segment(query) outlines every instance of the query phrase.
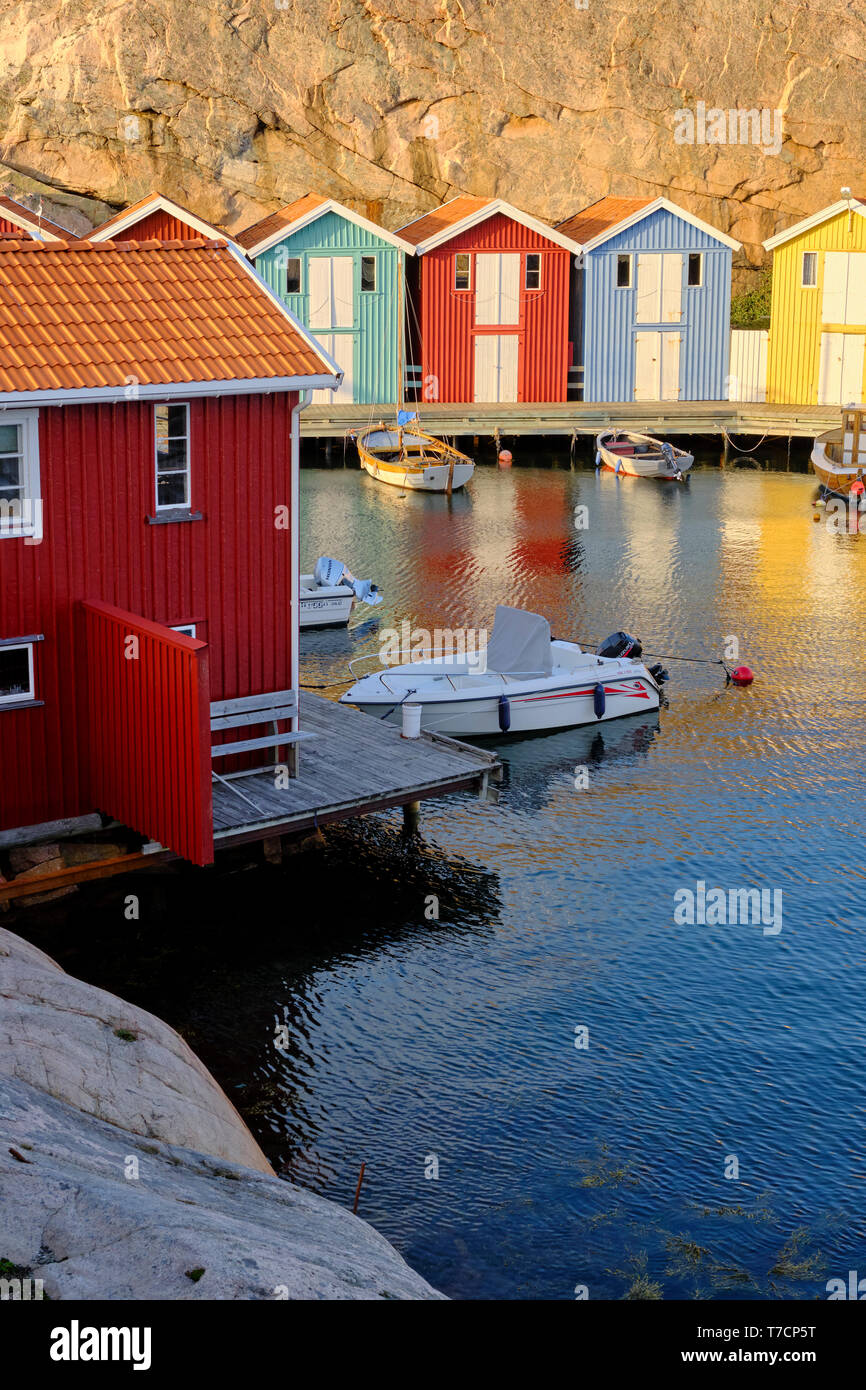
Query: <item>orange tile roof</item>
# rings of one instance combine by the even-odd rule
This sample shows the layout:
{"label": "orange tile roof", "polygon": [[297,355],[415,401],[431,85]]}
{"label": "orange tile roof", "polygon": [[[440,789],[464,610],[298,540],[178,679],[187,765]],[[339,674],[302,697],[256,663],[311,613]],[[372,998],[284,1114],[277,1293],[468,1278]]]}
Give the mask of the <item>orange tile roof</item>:
{"label": "orange tile roof", "polygon": [[288,228],[306,214],[327,203],[328,199],[314,194],[308,193],[259,220],[234,237],[236,242],[245,249],[258,245],[284,228]]}
{"label": "orange tile roof", "polygon": [[28,229],[32,227],[34,234],[38,234],[40,229],[63,240],[75,240],[75,234],[35,212],[5,195],[0,195],[0,218],[5,213],[10,214],[12,219],[25,223]]}
{"label": "orange tile roof", "polygon": [[150,385],[333,375],[333,370],[241,259],[223,240],[49,243],[0,239],[0,392],[121,388],[131,379]]}
{"label": "orange tile roof", "polygon": [[[106,221],[93,228],[86,239],[92,238],[97,232],[102,239],[105,232],[126,221],[131,214],[140,212],[144,218],[156,209],[153,205],[161,198],[170,203],[180,219],[193,227],[195,222],[211,229],[215,237],[228,237],[228,232],[200,217],[168,197],[155,191],[118,212]],[[126,227],[123,231],[128,232],[132,227]],[[132,225],[139,219],[134,217]]]}
{"label": "orange tile roof", "polygon": [[399,230],[397,234],[404,240],[416,246],[451,227],[455,227],[465,219],[472,216],[498,200],[467,195],[460,195],[442,206],[422,216]]}
{"label": "orange tile roof", "polygon": [[586,243],[617,225],[639,211],[651,205],[656,200],[649,198],[605,197],[586,208],[574,216],[558,224],[557,231],[579,243]]}

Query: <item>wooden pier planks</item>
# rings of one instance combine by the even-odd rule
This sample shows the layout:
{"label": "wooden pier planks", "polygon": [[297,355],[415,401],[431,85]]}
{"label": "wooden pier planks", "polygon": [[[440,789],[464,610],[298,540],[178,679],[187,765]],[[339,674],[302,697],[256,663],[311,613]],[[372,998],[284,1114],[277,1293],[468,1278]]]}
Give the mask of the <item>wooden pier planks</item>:
{"label": "wooden pier planks", "polygon": [[[543,404],[406,403],[407,410],[418,410],[423,427],[432,434],[450,436],[491,435],[497,430],[504,436],[533,435],[592,435],[614,425],[650,433],[759,435],[812,437],[838,425],[840,408],[833,406],[812,406],[741,402],[683,402],[575,402]],[[310,406],[301,413],[301,433],[304,437],[339,438],[349,430],[366,428],[372,420],[393,421],[396,407],[331,404]],[[346,457],[353,464],[358,461],[354,449]]]}
{"label": "wooden pier planks", "polygon": [[[257,837],[255,828],[300,825],[344,818],[389,805],[394,806],[441,792],[481,784],[483,777],[498,768],[497,759],[485,751],[442,738],[402,739],[399,728],[305,691],[301,696],[300,728],[317,736],[304,742],[298,776],[285,788],[278,788],[272,771],[234,778],[229,786],[214,785],[213,801],[216,845]],[[231,789],[236,788],[260,806],[262,816],[258,820],[251,806]]]}

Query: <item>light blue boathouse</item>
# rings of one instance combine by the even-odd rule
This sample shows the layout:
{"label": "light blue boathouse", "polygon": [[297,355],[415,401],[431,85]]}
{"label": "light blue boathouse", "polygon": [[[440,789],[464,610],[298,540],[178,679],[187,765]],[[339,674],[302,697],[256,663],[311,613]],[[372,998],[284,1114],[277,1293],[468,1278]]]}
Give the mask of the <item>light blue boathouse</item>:
{"label": "light blue boathouse", "polygon": [[264,280],[344,371],[343,385],[336,391],[314,391],[313,402],[339,401],[393,406],[401,401],[405,359],[405,255],[415,253],[411,244],[334,200],[309,193],[249,227],[236,238]]}
{"label": "light blue boathouse", "polygon": [[582,246],[572,270],[570,314],[573,396],[589,401],[727,400],[728,394],[732,254],[741,244],[665,199],[607,197],[558,225],[558,230]]}

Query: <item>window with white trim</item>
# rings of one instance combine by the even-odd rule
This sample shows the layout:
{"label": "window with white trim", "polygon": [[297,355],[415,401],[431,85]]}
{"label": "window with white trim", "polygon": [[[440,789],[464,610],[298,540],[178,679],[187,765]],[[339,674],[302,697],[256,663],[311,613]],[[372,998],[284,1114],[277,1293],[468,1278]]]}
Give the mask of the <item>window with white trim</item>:
{"label": "window with white trim", "polygon": [[703,254],[699,252],[697,253],[689,253],[688,257],[687,274],[687,285],[690,287],[701,287],[703,284]]}
{"label": "window with white trim", "polygon": [[16,644],[0,642],[0,708],[35,700],[34,644],[30,642]]}
{"label": "window with white trim", "polygon": [[157,512],[181,508],[188,509],[190,502],[189,406],[185,404],[156,404],[155,409],[156,501]]}
{"label": "window with white trim", "polygon": [[192,638],[196,638],[196,623],[194,623],[173,626],[171,630],[175,632]]}
{"label": "window with white trim", "polygon": [[375,255],[365,255],[361,257],[361,292],[375,292],[377,288],[377,259]]}
{"label": "window with white trim", "polygon": [[0,414],[0,539],[8,537],[42,537],[42,503],[40,487],[38,426],[38,410],[19,411],[3,410]]}
{"label": "window with white trim", "polygon": [[525,286],[526,290],[539,290],[541,287],[541,253],[527,253],[526,257],[525,274]]}
{"label": "window with white trim", "polygon": [[286,294],[298,294],[301,290],[301,261],[300,257],[289,257],[286,262]]}
{"label": "window with white trim", "polygon": [[817,279],[818,257],[817,252],[813,251],[803,252],[802,263],[802,287],[817,287]]}
{"label": "window with white trim", "polygon": [[469,290],[471,286],[471,253],[455,253],[455,273],[454,286],[455,290]]}
{"label": "window with white trim", "polygon": [[619,254],[617,257],[617,277],[616,282],[617,288],[630,288],[632,281],[632,258],[631,254]]}

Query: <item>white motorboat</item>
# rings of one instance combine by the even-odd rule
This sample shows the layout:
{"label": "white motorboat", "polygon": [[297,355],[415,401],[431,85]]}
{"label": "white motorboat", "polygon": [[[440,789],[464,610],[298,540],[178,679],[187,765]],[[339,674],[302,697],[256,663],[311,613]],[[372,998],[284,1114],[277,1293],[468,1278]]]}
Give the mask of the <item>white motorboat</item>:
{"label": "white motorboat", "polygon": [[300,579],[299,623],[301,628],[347,626],[356,599],[374,607],[383,601],[376,585],[368,581],[357,580],[342,562],[328,557],[319,557],[313,574],[301,574]]}
{"label": "white motorboat", "polygon": [[660,708],[660,687],[654,675],[639,659],[641,648],[637,641],[620,632],[602,644],[597,654],[585,652],[575,643],[551,639],[549,624],[543,616],[499,605],[490,639],[474,660],[444,655],[389,667],[361,678],[340,700],[393,723],[402,722],[404,704],[421,705],[421,729],[460,738],[536,732],[598,723]]}
{"label": "white motorboat", "polygon": [[694,462],[693,455],[669,443],[647,435],[620,430],[607,430],[597,436],[597,466],[602,466],[618,474],[674,481],[684,481]]}

